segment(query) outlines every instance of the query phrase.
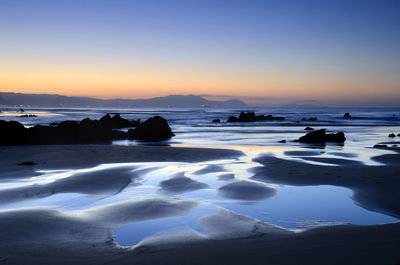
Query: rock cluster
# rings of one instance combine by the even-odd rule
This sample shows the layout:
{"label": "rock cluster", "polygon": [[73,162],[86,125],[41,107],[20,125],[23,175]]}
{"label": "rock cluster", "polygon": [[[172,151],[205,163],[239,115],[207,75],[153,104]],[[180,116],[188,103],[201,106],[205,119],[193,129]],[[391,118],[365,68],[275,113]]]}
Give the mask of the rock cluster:
{"label": "rock cluster", "polygon": [[[64,121],[58,124],[53,124],[49,126],[37,125],[30,128],[25,128],[21,123],[14,121],[6,121],[0,120],[0,145],[20,145],[79,144],[109,143],[113,140],[134,139],[146,141],[157,141],[171,138],[173,134],[166,120],[158,116],[148,119],[141,125],[140,120],[132,121],[122,118],[117,114],[112,117],[107,114],[99,120],[92,120],[87,118],[79,122],[75,121]],[[126,132],[113,129],[125,128],[128,127],[136,127],[136,129]]]}
{"label": "rock cluster", "polygon": [[230,116],[227,121],[228,122],[247,122],[266,121],[271,121],[275,120],[278,121],[282,121],[286,119],[283,117],[274,117],[271,115],[255,115],[255,113],[253,112],[241,112],[239,116],[240,117]]}

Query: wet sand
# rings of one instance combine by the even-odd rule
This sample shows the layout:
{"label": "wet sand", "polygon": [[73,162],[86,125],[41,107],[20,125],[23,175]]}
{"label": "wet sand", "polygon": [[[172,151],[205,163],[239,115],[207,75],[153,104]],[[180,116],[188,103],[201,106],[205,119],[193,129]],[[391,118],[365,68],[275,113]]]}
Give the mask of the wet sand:
{"label": "wet sand", "polygon": [[[223,211],[199,220],[206,234],[192,232],[149,238],[133,247],[120,247],[113,241],[113,229],[127,223],[176,216],[182,216],[196,206],[196,201],[179,199],[149,199],[143,198],[70,213],[64,213],[56,209],[41,208],[0,211],[0,264],[280,264],[400,264],[400,223],[367,226],[344,225],[323,227],[297,232],[287,230],[227,211]],[[384,165],[374,166],[344,163],[337,166],[324,166],[283,159],[268,155],[257,157],[259,167],[254,169],[254,179],[265,182],[295,185],[335,185],[352,189],[355,202],[366,208],[400,218],[400,196],[398,190],[400,183],[400,154],[388,154],[373,158]],[[0,149],[0,165],[3,171],[0,181],[5,182],[9,179],[22,178],[40,169],[75,168],[93,166],[103,163],[159,161],[172,161],[191,162],[240,157],[241,152],[230,150],[149,146],[136,146],[132,147],[101,145],[78,146],[51,146],[7,147]],[[84,180],[73,180],[56,184],[46,191],[25,192],[18,190],[3,196],[2,200],[30,196],[42,196],[67,187],[71,190],[89,194],[93,191],[115,192],[129,181],[134,181],[135,175],[124,175],[124,169],[119,169],[121,178],[109,182],[101,179],[94,179],[91,174],[86,174]],[[262,191],[263,198],[269,196],[270,191],[261,185],[250,185],[246,182],[246,189]],[[228,186],[220,192],[229,197],[238,197],[237,186]],[[38,164],[31,166],[20,166],[16,164],[30,160]],[[166,182],[164,186],[169,189],[177,183]],[[178,184],[188,180],[178,176]]]}
{"label": "wet sand", "polygon": [[[132,146],[110,145],[59,145],[13,146],[2,146],[0,149],[0,166],[2,173],[0,177],[0,181],[6,181],[8,177],[14,178],[19,177],[25,177],[30,174],[34,174],[35,170],[63,169],[67,168],[71,169],[78,168],[95,166],[106,163],[150,162],[170,162],[174,161],[185,162],[195,162],[234,158],[244,154],[239,151],[224,149],[175,147],[163,146],[140,145]],[[28,161],[36,163],[36,165],[30,166],[21,166],[17,164]]]}

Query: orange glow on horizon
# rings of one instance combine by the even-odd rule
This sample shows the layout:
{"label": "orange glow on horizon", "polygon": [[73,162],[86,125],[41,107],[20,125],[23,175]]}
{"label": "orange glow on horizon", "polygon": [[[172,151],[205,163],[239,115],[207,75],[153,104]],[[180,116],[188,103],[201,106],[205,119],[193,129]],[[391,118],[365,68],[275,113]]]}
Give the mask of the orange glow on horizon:
{"label": "orange glow on horizon", "polygon": [[229,70],[217,72],[201,69],[172,69],[157,67],[117,67],[109,68],[93,65],[76,66],[66,65],[62,66],[48,65],[33,66],[29,65],[22,65],[4,66],[0,67],[0,91],[9,92],[29,93],[58,94],[69,96],[84,96],[107,99],[114,98],[147,98],[177,94],[193,94],[224,95],[234,97],[287,98],[316,100],[317,99],[350,99],[348,98],[371,100],[378,98],[400,98],[400,91],[397,80],[392,80],[378,76],[365,76],[315,75],[311,76],[303,73],[288,72],[286,73],[266,71],[257,72]]}

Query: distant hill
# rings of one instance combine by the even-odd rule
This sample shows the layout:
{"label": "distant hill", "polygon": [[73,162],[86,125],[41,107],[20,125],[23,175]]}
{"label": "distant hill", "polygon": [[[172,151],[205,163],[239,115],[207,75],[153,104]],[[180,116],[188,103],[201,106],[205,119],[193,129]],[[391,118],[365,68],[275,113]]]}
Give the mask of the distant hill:
{"label": "distant hill", "polygon": [[121,99],[123,98],[105,100],[87,97],[71,97],[54,94],[28,94],[20,93],[0,92],[0,105],[7,106],[21,106],[44,107],[101,107],[105,108],[109,107],[114,108],[199,108],[203,107],[218,108],[242,108],[249,106],[240,100],[214,101],[211,101],[195,95],[172,95],[164,97],[159,97],[147,99]]}

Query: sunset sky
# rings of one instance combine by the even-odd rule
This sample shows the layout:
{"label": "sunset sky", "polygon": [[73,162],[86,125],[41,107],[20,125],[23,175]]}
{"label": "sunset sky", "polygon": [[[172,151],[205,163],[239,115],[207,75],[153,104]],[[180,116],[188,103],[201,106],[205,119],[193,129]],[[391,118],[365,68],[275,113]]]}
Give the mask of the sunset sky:
{"label": "sunset sky", "polygon": [[242,98],[248,101],[266,102],[272,99],[315,100],[400,101],[400,1],[364,0],[324,1],[296,1],[278,0],[274,1],[196,0],[176,1],[164,0],[122,1],[48,0],[0,0],[0,92],[46,93],[104,98],[144,98],[174,94],[188,94],[205,95],[210,98]]}

